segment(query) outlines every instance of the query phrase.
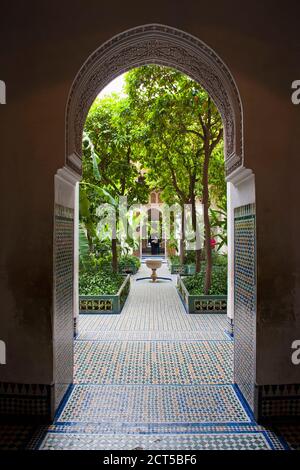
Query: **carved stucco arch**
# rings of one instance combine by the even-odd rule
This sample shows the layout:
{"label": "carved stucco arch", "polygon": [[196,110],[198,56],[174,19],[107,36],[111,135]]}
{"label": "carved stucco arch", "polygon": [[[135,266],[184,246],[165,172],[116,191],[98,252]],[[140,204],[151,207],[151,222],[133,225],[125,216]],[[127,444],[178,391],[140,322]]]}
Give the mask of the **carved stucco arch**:
{"label": "carved stucco arch", "polygon": [[82,134],[84,125],[87,114],[94,100],[100,91],[110,82],[119,75],[133,68],[148,64],[154,64],[172,67],[183,72],[202,85],[207,91],[215,103],[222,117],[224,130],[226,174],[229,176],[239,168],[243,169],[243,131],[242,108],[239,93],[233,77],[225,64],[211,48],[194,36],[171,27],[157,24],[151,24],[134,28],[119,34],[108,41],[91,54],[78,73],[71,88],[66,111],[66,165],[81,174]]}

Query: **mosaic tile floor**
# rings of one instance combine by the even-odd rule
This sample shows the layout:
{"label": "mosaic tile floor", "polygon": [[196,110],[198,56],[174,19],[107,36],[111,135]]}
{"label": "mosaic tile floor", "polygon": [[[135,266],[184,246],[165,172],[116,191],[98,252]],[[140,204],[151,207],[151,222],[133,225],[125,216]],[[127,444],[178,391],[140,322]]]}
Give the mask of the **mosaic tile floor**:
{"label": "mosaic tile floor", "polygon": [[[96,450],[100,449],[113,450],[125,449],[138,450],[196,450],[200,449],[205,450],[229,450],[233,449],[240,450],[269,450],[271,445],[268,436],[259,432],[247,433],[229,433],[200,434],[196,435],[184,434],[172,435],[160,434],[147,436],[143,435],[129,435],[118,436],[96,435],[91,434],[89,435],[81,434],[69,435],[68,439],[62,439],[60,435],[53,433],[49,433],[44,441],[42,446],[43,450]],[[278,450],[282,449],[279,446]]]}
{"label": "mosaic tile floor", "polygon": [[146,423],[223,423],[239,423],[252,422],[240,401],[232,385],[179,386],[175,385],[168,386],[144,385],[121,385],[121,386],[76,385],[62,411],[57,417],[57,422],[80,422],[97,423],[101,422]]}
{"label": "mosaic tile floor", "polygon": [[0,450],[22,450],[27,448],[29,442],[31,442],[32,437],[35,433],[36,427],[32,425],[18,425],[0,424]]}
{"label": "mosaic tile floor", "polygon": [[159,271],[160,276],[172,278],[173,282],[154,283],[146,281],[136,281],[136,279],[149,275],[150,270],[143,264],[139,271],[133,278],[131,292],[120,315],[81,315],[79,319],[79,334],[77,339],[84,340],[170,340],[229,340],[225,332],[227,324],[226,314],[207,315],[187,315],[175,288],[176,276],[171,275],[165,264]]}
{"label": "mosaic tile floor", "polygon": [[149,275],[149,271],[143,263],[141,269],[132,279],[131,292],[120,315],[81,315],[79,321],[79,334],[75,343],[75,382],[60,408],[52,426],[40,426],[26,448],[53,449],[89,449],[124,450],[137,449],[170,450],[233,449],[238,450],[285,449],[287,444],[272,431],[256,424],[251,413],[233,382],[233,342],[226,333],[226,314],[190,315],[186,313],[175,288],[175,276],[171,276],[165,263],[159,274],[166,277],[172,277],[172,282],[151,283],[135,279]]}
{"label": "mosaic tile floor", "polygon": [[176,342],[164,341],[149,342],[141,341],[113,341],[109,342],[83,341],[76,341],[75,348],[75,383],[112,384],[177,384],[181,385],[194,384],[224,384],[233,383],[233,344],[229,341]]}
{"label": "mosaic tile floor", "polygon": [[291,450],[296,450],[300,451],[300,424],[283,424],[275,426],[275,430],[277,435],[281,436],[282,439],[286,442],[290,449]]}

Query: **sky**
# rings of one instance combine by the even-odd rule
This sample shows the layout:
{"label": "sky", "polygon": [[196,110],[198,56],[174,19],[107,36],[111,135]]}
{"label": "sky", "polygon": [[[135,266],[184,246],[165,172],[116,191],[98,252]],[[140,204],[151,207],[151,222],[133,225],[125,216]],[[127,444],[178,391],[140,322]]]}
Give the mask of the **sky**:
{"label": "sky", "polygon": [[122,74],[112,81],[99,93],[98,98],[102,98],[114,92],[115,93],[121,93],[124,82],[124,74]]}

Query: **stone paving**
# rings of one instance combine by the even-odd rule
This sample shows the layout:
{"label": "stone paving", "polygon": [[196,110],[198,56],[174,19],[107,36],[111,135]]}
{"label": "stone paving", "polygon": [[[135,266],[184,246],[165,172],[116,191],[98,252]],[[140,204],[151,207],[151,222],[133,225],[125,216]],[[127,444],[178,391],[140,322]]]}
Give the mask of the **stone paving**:
{"label": "stone paving", "polygon": [[226,315],[222,314],[206,315],[187,315],[183,305],[176,291],[176,276],[171,275],[165,262],[157,273],[163,277],[170,277],[173,282],[159,280],[155,283],[138,279],[151,275],[150,271],[143,262],[140,270],[132,279],[131,291],[123,309],[121,315],[81,315],[79,321],[79,333],[78,340],[188,340],[228,340],[226,333]]}
{"label": "stone paving", "polygon": [[75,342],[74,383],[59,410],[53,424],[49,426],[13,425],[0,425],[0,449],[121,450],[145,449],[150,450],[228,450],[299,449],[299,425],[289,425],[268,429],[256,423],[250,410],[233,382],[233,342],[226,332],[226,314],[187,314],[176,291],[176,277],[170,275],[166,263],[158,273],[164,277],[171,277],[172,281],[163,281],[153,284],[145,280],[136,280],[151,273],[143,263],[141,269],[132,279],[131,292],[120,315],[80,315],[79,334]]}
{"label": "stone paving", "polygon": [[56,416],[53,425],[40,428],[28,446],[41,449],[139,449],[184,450],[209,449],[284,449],[285,445],[272,431],[256,424],[252,414],[233,382],[233,342],[226,332],[226,314],[188,315],[176,291],[176,277],[170,275],[166,263],[157,273],[162,276],[171,277],[172,281],[160,281],[154,284],[147,280],[137,280],[151,274],[143,262],[138,273],[132,277],[131,292],[120,315],[80,315],[79,334],[75,342],[75,357],[74,384]]}

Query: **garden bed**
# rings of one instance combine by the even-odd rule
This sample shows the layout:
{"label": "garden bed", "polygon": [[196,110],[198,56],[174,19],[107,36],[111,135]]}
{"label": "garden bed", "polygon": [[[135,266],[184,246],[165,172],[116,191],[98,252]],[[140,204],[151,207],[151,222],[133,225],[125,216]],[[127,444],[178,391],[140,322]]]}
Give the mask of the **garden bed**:
{"label": "garden bed", "polygon": [[122,276],[123,281],[119,289],[116,294],[87,295],[79,295],[79,314],[120,314],[129,293],[130,287],[130,275],[125,276],[127,277]]}
{"label": "garden bed", "polygon": [[138,270],[140,267],[141,263],[139,258],[131,255],[122,255],[119,261],[119,272],[123,274],[136,274]]}
{"label": "garden bed", "polygon": [[196,314],[197,313],[201,314],[216,313],[227,313],[227,293],[220,291],[222,293],[218,294],[204,295],[199,292],[194,293],[192,288],[190,293],[184,282],[188,279],[181,275],[178,275],[177,282],[177,286],[178,292],[183,302],[187,312]]}
{"label": "garden bed", "polygon": [[[133,274],[133,275],[137,273],[140,267],[141,263],[139,258],[131,255],[122,255],[118,261],[118,273],[123,274],[121,275]],[[95,269],[97,272],[97,269],[103,272],[109,272],[111,271],[112,263],[111,257],[109,257],[99,262]]]}
{"label": "garden bed", "polygon": [[195,273],[195,266],[194,264],[188,265],[184,265],[177,263],[173,263],[172,261],[168,260],[168,266],[171,274],[177,274],[186,275],[190,275]]}
{"label": "garden bed", "polygon": [[134,266],[126,266],[121,269],[120,268],[120,273],[124,275],[131,274],[131,275],[135,275],[138,271],[139,268],[138,268]]}
{"label": "garden bed", "polygon": [[[180,263],[180,259],[178,255],[175,255],[169,258],[167,262],[171,274],[190,275],[195,275],[195,252],[188,252],[185,258],[185,263],[183,264]],[[219,253],[212,253],[213,263],[214,267],[218,268],[227,266],[227,256],[218,254]],[[205,260],[201,260],[201,266],[205,265]]]}

